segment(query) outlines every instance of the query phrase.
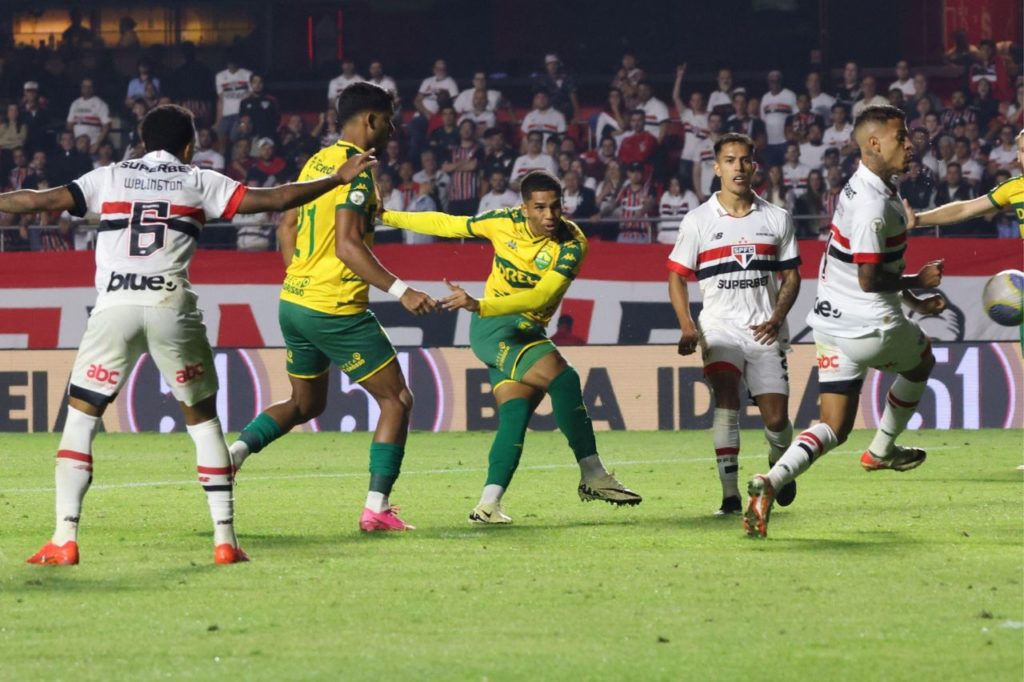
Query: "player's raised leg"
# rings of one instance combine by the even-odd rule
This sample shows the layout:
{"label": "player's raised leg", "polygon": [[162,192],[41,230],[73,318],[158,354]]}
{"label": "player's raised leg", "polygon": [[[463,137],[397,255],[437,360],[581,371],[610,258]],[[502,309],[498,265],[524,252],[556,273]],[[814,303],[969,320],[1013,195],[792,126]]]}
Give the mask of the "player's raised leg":
{"label": "player's raised leg", "polygon": [[870,471],[889,469],[897,471],[905,471],[915,468],[925,461],[926,453],[921,449],[896,445],[895,440],[904,431],[918,404],[927,386],[928,378],[936,362],[929,346],[919,365],[911,370],[898,374],[887,395],[886,405],[876,433],[868,448],[861,457],[861,463],[865,470]]}

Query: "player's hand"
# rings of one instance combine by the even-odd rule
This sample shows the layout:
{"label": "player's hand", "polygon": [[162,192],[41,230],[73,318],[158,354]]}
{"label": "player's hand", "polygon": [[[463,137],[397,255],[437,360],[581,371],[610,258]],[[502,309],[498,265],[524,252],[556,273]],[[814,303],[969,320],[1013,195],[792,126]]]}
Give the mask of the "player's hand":
{"label": "player's hand", "polygon": [[478,312],[480,309],[480,304],[478,300],[471,296],[462,288],[458,284],[454,284],[444,278],[445,283],[452,293],[439,301],[444,310],[453,311],[460,309],[464,309],[471,312]]}
{"label": "player's hand", "polygon": [[376,165],[377,161],[373,154],[375,150],[373,147],[364,152],[351,157],[341,166],[335,172],[334,177],[340,180],[340,184],[348,184],[360,174]]}
{"label": "player's hand", "polygon": [[931,293],[920,297],[914,296],[908,300],[908,304],[914,311],[923,316],[933,316],[941,314],[947,307],[946,299],[940,293]]}
{"label": "player's hand", "polygon": [[927,263],[917,274],[917,279],[921,288],[937,288],[941,283],[944,266],[944,258]]}
{"label": "player's hand", "polygon": [[415,315],[421,315],[436,311],[438,306],[438,301],[433,298],[425,292],[409,287],[405,292],[400,299],[401,305],[408,311]]}
{"label": "player's hand", "polygon": [[758,325],[751,325],[750,328],[753,333],[754,340],[763,345],[769,345],[773,343],[777,340],[781,322],[770,319]]}
{"label": "player's hand", "polygon": [[923,227],[918,222],[917,215],[905,197],[902,201],[907,215],[907,221],[906,226],[907,230],[912,230],[918,227]]}
{"label": "player's hand", "polygon": [[682,330],[682,334],[678,346],[677,351],[679,355],[684,356],[692,354],[696,351],[699,341],[699,335],[695,327],[691,326]]}

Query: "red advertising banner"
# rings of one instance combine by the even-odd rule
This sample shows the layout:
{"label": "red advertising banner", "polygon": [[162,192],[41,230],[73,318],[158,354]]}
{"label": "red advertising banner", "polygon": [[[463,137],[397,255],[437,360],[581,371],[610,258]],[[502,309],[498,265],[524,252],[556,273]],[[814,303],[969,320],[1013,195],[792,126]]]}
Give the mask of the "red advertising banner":
{"label": "red advertising banner", "polygon": [[1013,41],[1019,44],[1021,39],[1022,23],[1024,16],[1020,0],[945,0],[945,16],[944,16],[946,47],[953,47],[952,37],[956,31],[965,31],[969,43],[975,44],[984,39],[990,39],[996,41]]}

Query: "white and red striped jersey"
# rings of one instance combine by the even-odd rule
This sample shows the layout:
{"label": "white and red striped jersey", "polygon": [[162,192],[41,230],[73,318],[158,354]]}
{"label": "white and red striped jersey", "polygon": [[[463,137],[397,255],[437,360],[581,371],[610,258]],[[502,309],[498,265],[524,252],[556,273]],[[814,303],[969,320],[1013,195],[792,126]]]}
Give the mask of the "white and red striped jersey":
{"label": "white and red striped jersey", "polygon": [[830,236],[819,269],[819,281],[815,305],[807,317],[807,323],[814,329],[836,337],[859,338],[881,330],[893,328],[905,321],[900,292],[866,292],[860,286],[858,272],[860,263],[878,263],[886,271],[901,275],[905,267],[904,254],[907,244],[906,214],[900,196],[862,163],[842,191],[834,213]]}
{"label": "white and red striped jersey", "polygon": [[215,75],[215,88],[218,96],[222,98],[222,116],[230,116],[239,114],[241,100],[245,98],[250,92],[250,83],[252,72],[247,69],[240,68],[233,72],[227,69],[222,70]]}
{"label": "white and red striped jersey", "polygon": [[786,119],[797,111],[796,95],[790,90],[784,88],[778,93],[767,92],[762,96],[760,112],[765,125],[767,137],[767,144],[772,145],[782,144],[786,142],[784,131]]}
{"label": "white and red striped jersey", "polygon": [[89,211],[101,215],[96,246],[96,285],[98,292],[96,309],[123,304],[190,309],[196,302],[188,280],[188,267],[195,250],[200,231],[207,219],[232,219],[248,187],[219,173],[186,165],[169,152],[155,151],[142,157],[93,170],[67,185],[76,203],[72,215],[83,216]]}
{"label": "white and red striped jersey", "polygon": [[565,116],[553,107],[543,111],[534,109],[525,115],[521,125],[524,136],[535,131],[542,132],[544,144],[550,135],[566,133],[567,127]]}
{"label": "white and red striped jersey", "polygon": [[96,95],[87,99],[80,97],[74,100],[70,106],[67,121],[72,127],[73,134],[76,138],[82,135],[87,135],[93,145],[98,142],[103,126],[111,122],[108,105]]}
{"label": "white and red striped jersey", "polygon": [[450,161],[457,163],[465,160],[476,159],[477,163],[477,170],[469,171],[454,171],[450,172],[451,180],[449,188],[449,200],[460,201],[477,198],[479,193],[480,175],[480,169],[483,163],[484,154],[480,146],[475,143],[469,147],[458,145],[450,147]]}
{"label": "white and red striped jersey", "polygon": [[[792,218],[788,212],[755,195],[751,211],[743,217],[732,216],[720,203],[717,192],[703,204],[686,214],[681,223],[677,242],[669,257],[668,268],[684,277],[696,275],[704,301],[699,321],[702,330],[726,328],[750,335],[749,326],[767,321],[773,313],[779,289],[779,272],[799,267],[800,259]],[[778,337],[784,348],[788,343],[788,329],[784,324]]]}

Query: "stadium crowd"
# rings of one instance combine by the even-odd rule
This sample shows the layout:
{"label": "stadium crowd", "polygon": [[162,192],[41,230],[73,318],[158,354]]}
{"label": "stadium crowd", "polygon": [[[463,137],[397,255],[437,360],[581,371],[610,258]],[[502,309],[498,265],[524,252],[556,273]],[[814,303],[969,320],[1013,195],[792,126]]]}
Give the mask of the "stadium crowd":
{"label": "stadium crowd", "polygon": [[[803,75],[769,71],[761,81],[735,82],[731,69],[721,68],[712,91],[688,83],[686,65],[677,66],[671,91],[659,92],[634,53],[626,53],[609,75],[606,101],[581,103],[574,78],[556,54],[548,54],[533,76],[530,101],[511,101],[479,70],[463,89],[438,59],[414,93],[401,92],[381,60],[362,64],[346,59],[325,89],[323,112],[294,112],[267,90],[263,75],[246,67],[242,54],[231,50],[218,71],[201,62],[194,45],[184,43],[173,61],[166,52],[140,52],[134,77],[120,80],[100,49],[91,49],[91,32],[75,19],[54,48],[22,49],[0,61],[0,178],[3,190],[45,188],[64,184],[89,170],[143,154],[138,127],[149,108],[172,101],[194,111],[199,131],[193,163],[260,187],[294,180],[311,153],[338,140],[339,125],[332,101],[351,83],[368,80],[392,91],[399,102],[399,135],[379,154],[378,182],[382,205],[389,210],[440,211],[468,215],[518,204],[517,183],[530,170],[547,169],[563,182],[565,212],[595,238],[636,243],[675,243],[680,219],[717,189],[712,145],[721,134],[732,131],[750,134],[757,144],[756,192],[794,214],[801,239],[825,235],[839,193],[858,164],[858,151],[849,138],[853,120],[865,106],[887,102],[905,110],[916,156],[899,187],[912,206],[919,210],[979,196],[1021,170],[1016,161],[1016,135],[1024,125],[1024,86],[1017,47],[984,42],[946,55],[962,74],[945,97],[933,92],[926,74],[899,60],[886,79],[849,61],[834,82],[827,69],[811,67]],[[90,248],[94,234],[67,215],[0,216],[0,250],[54,250]],[[263,251],[274,247],[274,215],[236,216],[228,242],[205,239],[204,245]],[[1017,236],[1015,217],[1001,215],[941,231],[942,235]],[[377,241],[400,241],[400,231],[380,227]],[[130,21],[122,23],[122,44],[132,46]]]}

